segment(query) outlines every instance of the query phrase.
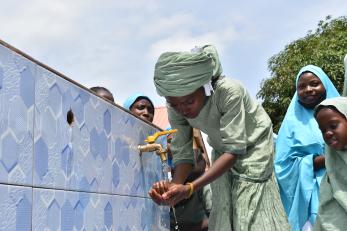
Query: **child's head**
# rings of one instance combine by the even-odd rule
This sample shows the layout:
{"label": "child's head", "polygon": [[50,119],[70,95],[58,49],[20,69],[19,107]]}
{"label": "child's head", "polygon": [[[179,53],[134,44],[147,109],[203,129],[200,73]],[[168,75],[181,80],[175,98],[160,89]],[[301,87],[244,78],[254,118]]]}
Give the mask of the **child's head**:
{"label": "child's head", "polygon": [[347,97],[338,97],[336,98],[332,98],[325,100],[316,107],[315,113],[315,117],[318,123],[320,129],[323,135],[324,141],[333,149],[341,151],[342,150],[347,150]]}
{"label": "child's head", "polygon": [[136,93],[127,98],[123,105],[123,107],[129,110],[134,114],[145,120],[149,122],[153,122],[155,109],[153,104],[149,97],[148,97],[141,93]]}
{"label": "child's head", "polygon": [[114,102],[113,94],[106,88],[98,86],[95,87],[90,88],[90,90],[92,90],[97,95],[112,102]]}
{"label": "child's head", "polygon": [[317,77],[314,73],[307,71],[301,74],[298,80],[298,82],[296,88],[299,101],[305,107],[309,108],[313,108],[326,98],[326,91],[324,86],[322,82],[319,77]]}
{"label": "child's head", "polygon": [[212,94],[213,90],[212,82],[216,81],[222,75],[222,69],[216,49],[211,45],[206,45],[200,48],[195,49],[191,52],[166,52],[161,55],[155,65],[154,82],[158,94],[165,97],[168,104],[172,108],[178,113],[187,118],[191,119],[198,116],[206,101],[207,97]]}
{"label": "child's head", "polygon": [[191,119],[197,117],[203,107],[207,99],[203,86],[195,91],[191,94],[185,96],[181,96],[173,97],[169,96],[165,97],[168,104],[171,107],[178,113],[187,118]]}

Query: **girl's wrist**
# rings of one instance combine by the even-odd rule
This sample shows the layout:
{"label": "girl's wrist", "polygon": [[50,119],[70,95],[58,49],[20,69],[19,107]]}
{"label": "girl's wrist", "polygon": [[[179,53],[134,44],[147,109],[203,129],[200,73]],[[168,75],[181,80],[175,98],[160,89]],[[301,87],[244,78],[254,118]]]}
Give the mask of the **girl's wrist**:
{"label": "girl's wrist", "polygon": [[193,183],[188,182],[184,185],[187,185],[189,187],[188,196],[185,198],[187,199],[191,197],[194,192],[194,187]]}

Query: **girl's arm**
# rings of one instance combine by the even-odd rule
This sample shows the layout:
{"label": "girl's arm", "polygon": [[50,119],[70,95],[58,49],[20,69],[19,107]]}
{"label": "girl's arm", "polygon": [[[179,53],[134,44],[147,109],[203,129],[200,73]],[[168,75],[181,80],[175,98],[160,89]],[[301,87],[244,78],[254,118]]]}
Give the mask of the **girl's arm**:
{"label": "girl's arm", "polygon": [[195,191],[201,188],[210,183],[229,170],[234,164],[236,160],[237,156],[237,155],[232,154],[228,153],[224,153],[214,162],[210,169],[206,172],[200,177],[194,181],[191,183],[193,183],[194,191]]}
{"label": "girl's arm", "polygon": [[[232,167],[236,160],[237,155],[232,154],[228,153],[224,153],[212,164],[211,168],[195,181],[191,182],[193,187],[193,192],[199,189],[213,181],[226,172]],[[180,201],[188,197],[191,189],[191,185],[182,185],[182,181],[171,186],[170,186],[167,192],[162,195],[162,198],[170,205],[175,205]]]}
{"label": "girl's arm", "polygon": [[180,184],[184,184],[187,178],[190,174],[193,168],[192,164],[186,163],[182,163],[175,166],[174,171],[173,180],[172,178],[172,183]]}

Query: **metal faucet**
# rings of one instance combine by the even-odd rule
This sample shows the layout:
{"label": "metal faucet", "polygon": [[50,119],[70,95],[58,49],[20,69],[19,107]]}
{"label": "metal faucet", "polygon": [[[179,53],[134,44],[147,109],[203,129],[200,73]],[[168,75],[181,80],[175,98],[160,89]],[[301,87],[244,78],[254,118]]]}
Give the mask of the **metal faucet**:
{"label": "metal faucet", "polygon": [[160,157],[162,163],[165,163],[167,159],[167,149],[164,149],[161,144],[155,143],[156,139],[160,136],[170,134],[177,132],[177,129],[171,129],[173,130],[169,130],[157,132],[152,135],[148,136],[146,140],[144,141],[148,143],[149,144],[142,145],[138,145],[138,148],[140,152],[140,154],[141,156],[143,152],[154,152],[155,150],[156,154]]}

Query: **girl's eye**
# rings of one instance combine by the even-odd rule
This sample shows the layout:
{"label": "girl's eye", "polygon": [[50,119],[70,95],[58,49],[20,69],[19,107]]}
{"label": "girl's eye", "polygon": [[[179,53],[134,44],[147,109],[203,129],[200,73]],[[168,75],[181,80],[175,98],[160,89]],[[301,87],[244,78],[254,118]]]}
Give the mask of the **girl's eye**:
{"label": "girl's eye", "polygon": [[176,108],[178,106],[175,104],[168,103],[168,107],[169,106],[173,108]]}
{"label": "girl's eye", "polygon": [[331,124],[330,127],[332,129],[336,129],[338,125],[335,123],[333,124]]}
{"label": "girl's eye", "polygon": [[298,90],[302,90],[307,86],[303,85],[298,85],[297,89],[298,87]]}
{"label": "girl's eye", "polygon": [[194,103],[194,100],[192,99],[185,102],[187,103],[185,104],[190,105]]}
{"label": "girl's eye", "polygon": [[320,85],[320,83],[318,82],[312,82],[311,85],[312,87],[316,87]]}

